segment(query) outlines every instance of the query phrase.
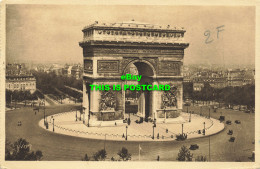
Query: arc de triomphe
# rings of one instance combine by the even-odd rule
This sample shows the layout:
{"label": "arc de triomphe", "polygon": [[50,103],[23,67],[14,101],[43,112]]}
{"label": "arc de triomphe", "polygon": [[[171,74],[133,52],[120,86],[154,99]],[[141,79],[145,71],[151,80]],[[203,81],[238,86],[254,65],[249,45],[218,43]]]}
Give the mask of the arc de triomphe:
{"label": "arc de triomphe", "polygon": [[184,49],[190,45],[184,42],[184,34],[186,31],[182,28],[171,27],[170,25],[165,27],[149,24],[147,24],[132,21],[128,22],[108,24],[95,22],[94,24],[87,26],[83,29],[83,41],[79,43],[83,50],[84,63],[83,84],[83,98],[84,118],[88,126],[96,126],[101,125],[102,121],[107,121],[106,125],[120,124],[125,117],[125,90],[115,91],[111,90],[107,91],[91,90],[89,84],[101,85],[99,84],[114,85],[123,85],[127,82],[121,80],[121,76],[125,74],[130,65],[134,64],[142,78],[139,84],[150,84],[155,85],[164,84],[168,84],[172,86],[170,91],[142,91],[139,99],[137,115],[147,120],[162,122],[168,122],[177,117],[182,110],[183,86],[183,76],[182,72],[184,53]]}

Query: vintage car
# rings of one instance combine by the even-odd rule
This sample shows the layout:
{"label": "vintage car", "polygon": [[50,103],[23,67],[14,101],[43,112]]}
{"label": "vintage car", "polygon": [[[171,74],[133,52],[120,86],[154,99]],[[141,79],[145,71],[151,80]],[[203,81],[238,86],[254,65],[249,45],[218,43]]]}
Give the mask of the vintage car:
{"label": "vintage car", "polygon": [[247,110],[246,108],[245,113],[250,113],[251,112],[248,108]]}
{"label": "vintage car", "polygon": [[241,124],[242,123],[238,120],[235,120],[236,125],[237,124]]}
{"label": "vintage car", "polygon": [[220,116],[219,120],[222,122],[223,121],[225,121],[225,116]]}
{"label": "vintage car", "polygon": [[199,149],[199,146],[196,144],[191,144],[190,148],[188,149],[193,150]]}
{"label": "vintage car", "polygon": [[234,134],[233,133],[233,130],[229,130],[227,134],[230,135]]}
{"label": "vintage car", "polygon": [[234,142],[235,141],[235,137],[231,137],[229,140],[230,142]]}
{"label": "vintage car", "polygon": [[232,122],[229,120],[228,121],[227,119],[226,124],[231,125]]}

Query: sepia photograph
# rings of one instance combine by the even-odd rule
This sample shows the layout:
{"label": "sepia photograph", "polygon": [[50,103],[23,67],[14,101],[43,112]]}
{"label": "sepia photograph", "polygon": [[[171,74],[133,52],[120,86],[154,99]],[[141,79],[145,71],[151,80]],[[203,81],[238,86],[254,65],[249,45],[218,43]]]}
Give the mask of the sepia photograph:
{"label": "sepia photograph", "polygon": [[[183,162],[193,162],[197,165],[202,164],[196,162],[246,162],[250,166],[256,163],[255,144],[260,144],[256,137],[255,85],[256,51],[256,6],[250,5],[245,6],[177,5],[99,5],[77,4],[5,4],[5,35],[5,54],[3,70],[4,78],[3,104],[5,109],[0,111],[5,123],[0,126],[5,129],[1,134],[4,143],[3,157],[5,162],[38,161],[75,161],[85,164],[98,161],[100,163],[109,161],[111,166],[119,162],[123,165],[133,162],[174,162],[175,166]],[[138,163],[136,168],[140,168],[142,163]],[[0,167],[5,168],[4,162]]]}

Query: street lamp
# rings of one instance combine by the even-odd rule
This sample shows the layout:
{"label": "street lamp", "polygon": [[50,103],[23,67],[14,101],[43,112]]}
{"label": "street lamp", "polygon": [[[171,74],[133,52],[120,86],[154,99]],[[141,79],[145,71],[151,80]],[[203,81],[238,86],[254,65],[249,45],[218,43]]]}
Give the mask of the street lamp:
{"label": "street lamp", "polygon": [[46,118],[45,109],[45,99],[44,101],[44,124],[46,122]]}
{"label": "street lamp", "polygon": [[54,117],[53,119],[53,133],[54,131]]}
{"label": "street lamp", "polygon": [[126,126],[126,135],[125,140],[127,140],[127,132],[128,126]]}
{"label": "street lamp", "polygon": [[164,106],[164,119],[166,123],[166,115],[167,117],[166,112],[166,106]]}
{"label": "street lamp", "polygon": [[154,139],[154,129],[156,126],[155,122],[153,125],[153,135],[152,139]]}
{"label": "street lamp", "polygon": [[183,134],[183,130],[184,124],[182,122],[182,136]]}
{"label": "street lamp", "polygon": [[81,121],[82,109],[80,111],[80,119],[79,120]]}
{"label": "street lamp", "polygon": [[89,125],[90,121],[90,111],[88,109],[88,128],[90,124]]}
{"label": "street lamp", "polygon": [[191,122],[191,110],[190,113],[189,122]]}
{"label": "street lamp", "polygon": [[85,108],[84,107],[82,108],[83,112],[83,124],[85,124]]}
{"label": "street lamp", "polygon": [[204,125],[204,130],[203,135],[205,135],[205,122],[203,123]]}
{"label": "street lamp", "polygon": [[209,120],[210,118],[210,106],[209,108]]}
{"label": "street lamp", "polygon": [[77,120],[77,109],[76,111],[76,122]]}

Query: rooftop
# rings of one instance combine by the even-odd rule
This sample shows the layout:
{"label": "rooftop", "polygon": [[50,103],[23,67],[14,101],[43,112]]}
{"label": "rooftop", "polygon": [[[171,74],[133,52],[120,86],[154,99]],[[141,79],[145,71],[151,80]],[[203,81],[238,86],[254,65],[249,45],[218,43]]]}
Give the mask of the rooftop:
{"label": "rooftop", "polygon": [[168,25],[161,26],[159,25],[146,23],[134,21],[135,20],[131,20],[131,21],[120,22],[114,23],[101,23],[97,21],[94,23],[83,28],[83,31],[93,27],[104,27],[109,28],[107,27],[114,28],[122,28],[139,29],[158,30],[162,30],[179,31],[184,31],[185,33],[184,27],[179,27]]}

